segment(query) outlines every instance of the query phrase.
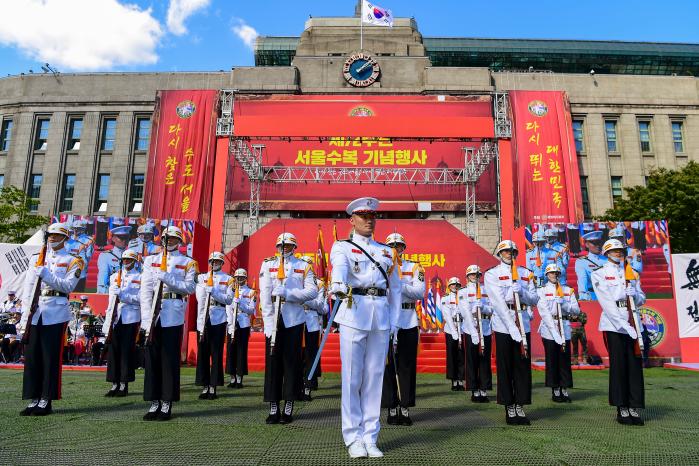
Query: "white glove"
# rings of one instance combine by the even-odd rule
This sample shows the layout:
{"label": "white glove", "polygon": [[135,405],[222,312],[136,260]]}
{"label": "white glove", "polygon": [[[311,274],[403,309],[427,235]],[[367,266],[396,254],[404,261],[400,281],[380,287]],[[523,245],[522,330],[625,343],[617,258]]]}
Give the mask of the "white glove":
{"label": "white glove", "polygon": [[472,334],[470,335],[471,339],[473,345],[478,345],[479,343],[479,338],[477,334]]}
{"label": "white glove", "polygon": [[341,299],[346,295],[347,295],[349,290],[347,285],[346,285],[342,283],[336,283],[332,283],[332,284],[330,288],[330,294],[334,295],[338,298]]}
{"label": "white glove", "polygon": [[109,293],[116,296],[119,296],[121,290],[120,287],[115,284],[111,284],[109,288]]}
{"label": "white glove", "polygon": [[279,285],[274,288],[272,292],[272,296],[283,298],[286,298],[286,294],[287,294],[285,287],[283,285]]}
{"label": "white glove", "polygon": [[240,298],[235,298],[234,296],[232,304],[235,305],[239,304],[240,300]]}
{"label": "white glove", "polygon": [[204,285],[203,287],[204,291],[208,294],[211,294],[213,289],[213,286]]}
{"label": "white glove", "polygon": [[35,276],[38,277],[42,277],[43,274],[45,270],[45,267],[43,266],[36,266],[35,271]]}
{"label": "white glove", "polygon": [[554,302],[560,305],[563,305],[564,301],[563,297],[557,296],[556,298],[555,296]]}
{"label": "white glove", "polygon": [[512,339],[518,343],[522,341],[522,336],[518,328],[514,325],[513,324],[510,328],[509,326],[509,332]]}
{"label": "white glove", "polygon": [[637,333],[634,327],[629,324],[626,325],[625,329],[628,334],[632,339],[636,340],[638,337]]}
{"label": "white glove", "polygon": [[633,297],[636,295],[636,291],[635,287],[631,284],[627,285],[625,293],[626,293],[626,296]]}
{"label": "white glove", "polygon": [[163,281],[163,278],[166,272],[163,271],[157,268],[152,272],[157,281]]}
{"label": "white glove", "polygon": [[554,339],[555,342],[559,345],[563,345],[564,343],[563,337],[556,331],[555,331],[553,332],[552,332]]}
{"label": "white glove", "polygon": [[393,325],[391,326],[390,335],[394,338],[394,342],[397,338],[398,330],[399,330],[397,326]]}
{"label": "white glove", "polygon": [[520,284],[518,280],[515,281],[514,280],[511,288],[513,293],[520,293],[522,289]]}

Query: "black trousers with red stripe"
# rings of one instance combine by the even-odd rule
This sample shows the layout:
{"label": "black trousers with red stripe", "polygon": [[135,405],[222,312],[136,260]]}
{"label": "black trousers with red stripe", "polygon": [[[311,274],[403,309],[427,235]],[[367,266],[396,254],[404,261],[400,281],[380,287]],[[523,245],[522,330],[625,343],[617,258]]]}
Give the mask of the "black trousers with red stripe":
{"label": "black trousers with red stripe", "polygon": [[227,351],[226,372],[232,376],[243,376],[248,374],[248,350],[250,334],[250,327],[240,328],[236,322],[234,334],[234,339],[230,340],[227,345]]}
{"label": "black trousers with red stripe", "polygon": [[135,381],[136,353],[136,339],[140,326],[140,322],[128,324],[122,324],[120,319],[113,329],[107,356],[107,366],[106,381],[114,383],[126,383]]}
{"label": "black trousers with red stripe", "polygon": [[286,328],[283,323],[283,319],[280,315],[274,350],[274,354],[270,355],[270,338],[266,338],[265,348],[266,352],[265,364],[264,397],[264,402],[274,402],[282,400],[294,401],[301,400],[303,391],[303,380],[302,337],[305,325],[301,324]]}
{"label": "black trousers with red stripe", "polygon": [[144,383],[144,401],[160,400],[167,401],[180,401],[180,355],[183,330],[183,325],[162,328],[159,321],[155,327],[152,344],[146,347]]}
{"label": "black trousers with red stripe", "polygon": [[480,354],[480,345],[473,344],[470,335],[464,335],[464,339],[466,343],[466,388],[470,390],[492,390],[492,384],[491,353],[492,345],[492,335],[484,336],[484,347],[483,354]]}
{"label": "black trousers with red stripe", "polygon": [[195,384],[201,386],[219,386],[223,385],[224,374],[223,369],[223,354],[226,331],[227,326],[226,322],[216,325],[211,325],[208,321],[206,324],[206,333],[203,342],[200,338],[200,333],[197,331],[198,341],[198,350],[195,380]]}
{"label": "black trousers with red stripe", "polygon": [[61,399],[62,363],[63,346],[65,342],[66,328],[67,323],[61,323],[49,325],[43,325],[41,315],[38,324],[31,326],[29,341],[25,348],[25,356],[22,399],[37,399],[41,398],[51,400]]}
{"label": "black trousers with red stripe", "polygon": [[465,366],[464,359],[464,349],[460,341],[453,338],[450,333],[445,333],[446,347],[446,378],[455,381],[463,381],[464,379]]}
{"label": "black trousers with red stripe", "polygon": [[545,386],[555,388],[573,388],[573,379],[572,375],[570,354],[571,344],[570,340],[565,341],[564,351],[561,350],[562,346],[557,344],[554,340],[542,338],[545,354],[546,371],[545,374]]}
{"label": "black trousers with red stripe", "polygon": [[[393,408],[399,405],[404,408],[415,407],[416,389],[416,379],[417,357],[419,338],[419,331],[418,326],[410,329],[399,329],[395,361],[396,367],[394,367],[394,346],[390,343],[386,366],[384,372],[382,396],[382,408]],[[396,380],[396,368],[401,390],[399,399],[398,392],[398,384]]]}
{"label": "black trousers with red stripe", "polygon": [[645,408],[645,399],[642,357],[634,354],[635,340],[626,334],[609,331],[604,331],[609,357],[609,405],[621,407]]}

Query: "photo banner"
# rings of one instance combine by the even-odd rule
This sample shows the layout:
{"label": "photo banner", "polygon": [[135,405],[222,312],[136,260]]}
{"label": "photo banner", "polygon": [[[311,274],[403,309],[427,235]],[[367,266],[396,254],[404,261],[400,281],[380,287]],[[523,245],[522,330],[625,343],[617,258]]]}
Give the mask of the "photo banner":
{"label": "photo banner", "polygon": [[677,315],[680,338],[688,338],[699,337],[699,254],[695,253],[693,254],[672,254],[672,260],[675,278],[674,285],[677,304]]}
{"label": "photo banner", "polygon": [[24,278],[26,270],[30,267],[31,263],[30,258],[41,250],[41,246],[20,244],[0,243],[0,300],[4,301],[9,291],[14,291],[20,298],[23,288]]}
{"label": "photo banner", "polygon": [[581,189],[577,159],[573,135],[569,101],[566,93],[561,91],[510,91],[509,95],[514,123],[516,216],[520,225],[541,222],[578,222],[583,220]]}
{"label": "photo banner", "polygon": [[155,110],[153,116],[153,126],[144,196],[143,215],[156,218],[173,218],[195,220],[205,226],[209,226],[215,156],[215,128],[218,109],[218,90],[170,90],[157,92]]}

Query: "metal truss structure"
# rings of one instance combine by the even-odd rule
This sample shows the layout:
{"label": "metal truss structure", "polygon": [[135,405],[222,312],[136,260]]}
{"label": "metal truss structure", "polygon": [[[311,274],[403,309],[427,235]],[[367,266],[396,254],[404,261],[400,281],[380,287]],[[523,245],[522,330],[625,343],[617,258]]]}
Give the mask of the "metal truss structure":
{"label": "metal truss structure", "polygon": [[[251,144],[248,138],[237,138],[232,133],[233,123],[232,119],[234,91],[221,91],[221,117],[217,122],[217,136],[229,136],[229,153],[246,174],[250,184],[249,218],[247,228],[247,235],[251,234],[259,228],[260,192],[262,183],[400,184],[465,185],[466,225],[466,235],[477,241],[476,194],[476,183],[491,163],[498,158],[497,140],[482,140],[478,147],[463,147],[464,167],[440,168],[365,167],[317,167],[267,166],[263,165],[265,148],[265,144]],[[511,123],[509,119],[508,97],[506,93],[495,93],[493,99],[496,138],[511,138]]]}

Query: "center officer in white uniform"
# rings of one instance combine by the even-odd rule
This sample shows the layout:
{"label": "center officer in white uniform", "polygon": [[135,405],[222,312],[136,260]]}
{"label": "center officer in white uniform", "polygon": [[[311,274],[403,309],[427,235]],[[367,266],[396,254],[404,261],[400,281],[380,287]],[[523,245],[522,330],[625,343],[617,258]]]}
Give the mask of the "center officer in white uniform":
{"label": "center officer in white uniform", "polygon": [[350,239],[335,242],[331,251],[332,276],[330,292],[335,298],[342,300],[335,320],[340,326],[340,349],[342,364],[342,394],[341,398],[342,432],[350,457],[380,457],[384,454],[376,446],[380,425],[379,421],[381,404],[382,384],[390,333],[397,331],[398,316],[401,311],[401,282],[394,264],[393,249],[372,239],[376,224],[376,212],[380,201],[374,198],[360,198],[351,202],[346,210],[353,228],[353,233]]}

